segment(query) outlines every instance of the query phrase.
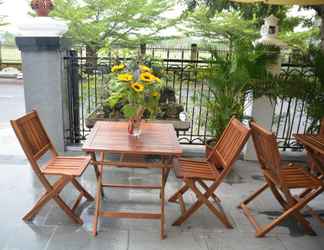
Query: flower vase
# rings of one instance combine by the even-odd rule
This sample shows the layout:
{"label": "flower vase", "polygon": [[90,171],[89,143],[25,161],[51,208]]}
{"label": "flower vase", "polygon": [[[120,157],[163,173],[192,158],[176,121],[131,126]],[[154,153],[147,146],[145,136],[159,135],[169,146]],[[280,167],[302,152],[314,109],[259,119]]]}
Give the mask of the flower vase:
{"label": "flower vase", "polygon": [[131,118],[130,120],[129,118],[128,131],[129,135],[137,137],[139,137],[141,133],[141,128],[140,130],[141,123],[141,119],[135,118]]}
{"label": "flower vase", "polygon": [[128,124],[128,131],[129,135],[137,137],[139,137],[141,133],[141,127],[140,129],[143,113],[144,113],[144,109],[142,108],[140,108],[137,112],[135,116],[130,118]]}

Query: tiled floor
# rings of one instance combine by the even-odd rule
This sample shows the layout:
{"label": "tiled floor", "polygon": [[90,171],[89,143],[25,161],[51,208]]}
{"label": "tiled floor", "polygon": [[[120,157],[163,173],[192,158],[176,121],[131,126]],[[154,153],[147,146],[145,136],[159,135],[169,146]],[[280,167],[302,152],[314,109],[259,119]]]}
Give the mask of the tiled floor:
{"label": "tiled floor", "polygon": [[[179,208],[176,204],[166,203],[166,229],[168,237],[161,242],[159,235],[159,222],[148,220],[104,219],[100,221],[99,233],[97,237],[93,237],[91,233],[94,208],[94,203],[84,203],[80,211],[84,224],[80,226],[75,225],[71,222],[57,205],[52,202],[46,205],[31,223],[26,223],[21,220],[22,216],[30,209],[44,190],[32,172],[7,121],[17,113],[17,111],[0,118],[0,249],[24,249],[28,250],[39,249],[84,249],[157,250],[162,249],[189,250],[193,249],[202,250],[246,250],[324,250],[324,227],[311,217],[307,217],[319,236],[309,236],[304,234],[293,221],[285,221],[281,226],[276,228],[266,237],[261,239],[255,238],[253,229],[243,214],[237,207],[238,203],[263,183],[257,163],[252,162],[240,161],[236,163],[233,171],[218,191],[218,195],[222,200],[222,205],[234,226],[232,230],[227,229],[204,207],[200,210],[181,227],[172,227],[172,223],[179,214]],[[159,209],[159,197],[157,191],[133,190],[107,190],[104,202],[104,207],[114,209],[142,211]],[[139,170],[115,169],[105,171],[105,178],[115,182],[132,183],[141,183],[146,179],[153,181],[159,181],[159,172],[155,170]],[[269,192],[265,192],[251,207],[259,222],[266,223],[281,212],[280,208]],[[95,177],[92,167],[89,167],[80,181],[91,193],[95,195]],[[166,197],[170,196],[180,184],[172,174],[168,181],[166,189]],[[68,186],[62,193],[62,197],[70,204],[77,195],[72,186]],[[317,210],[324,212],[324,195],[320,195],[311,205]],[[185,197],[185,201],[189,206],[195,197],[191,194]],[[198,152],[186,148],[186,154],[191,155]]]}
{"label": "tiled floor", "polygon": [[[166,203],[166,229],[168,236],[163,242],[159,238],[159,222],[148,220],[102,219],[99,228],[99,234],[95,239],[91,234],[94,203],[84,203],[80,212],[85,225],[80,226],[74,225],[54,203],[50,202],[31,223],[25,223],[20,219],[24,214],[34,203],[39,195],[43,190],[31,170],[29,166],[22,156],[11,156],[9,161],[0,159],[1,174],[0,179],[0,198],[1,202],[0,213],[0,249],[164,249],[218,249],[252,249],[274,249],[278,250],[283,249],[295,250],[304,249],[316,250],[324,249],[324,228],[316,220],[309,218],[318,235],[314,237],[308,236],[292,221],[285,222],[274,230],[266,237],[262,239],[255,239],[253,229],[240,210],[236,208],[238,202],[262,184],[258,167],[254,162],[238,161],[235,166],[234,170],[217,193],[222,200],[222,205],[234,226],[234,230],[228,230],[205,208],[200,209],[187,223],[180,227],[175,227],[171,225],[179,213],[179,208],[176,204]],[[131,209],[137,211],[154,210],[159,211],[159,199],[157,191],[133,190],[106,190],[106,196],[104,202],[104,207],[122,210]],[[151,170],[106,169],[105,178],[115,182],[132,183],[141,183],[148,178],[152,181],[159,181],[159,172]],[[268,191],[258,199],[252,206],[254,212],[257,216],[258,221],[266,223],[280,212],[280,208]],[[82,184],[93,194],[95,193],[95,178],[93,170],[90,166],[81,180]],[[166,189],[167,197],[171,195],[180,184],[172,174],[169,179]],[[62,193],[62,197],[71,204],[76,196],[72,186],[68,186]],[[318,210],[324,209],[324,199],[321,195],[311,205]],[[188,205],[193,202],[194,196],[190,194],[184,198]]]}

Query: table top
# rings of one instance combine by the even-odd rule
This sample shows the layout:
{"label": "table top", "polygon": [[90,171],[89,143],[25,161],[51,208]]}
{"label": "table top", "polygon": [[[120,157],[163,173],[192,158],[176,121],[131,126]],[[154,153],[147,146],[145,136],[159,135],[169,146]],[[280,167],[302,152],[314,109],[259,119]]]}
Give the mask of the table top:
{"label": "table top", "polygon": [[142,122],[141,127],[142,134],[138,137],[135,137],[128,134],[128,122],[119,122],[97,121],[82,149],[85,151],[90,152],[103,151],[115,153],[126,153],[148,155],[160,155],[181,156],[183,150],[177,140],[176,134],[172,124],[162,123],[158,123]]}
{"label": "table top", "polygon": [[313,150],[320,154],[324,155],[324,137],[316,134],[315,135],[309,134],[296,134],[294,135],[297,141],[307,147],[308,147]]}

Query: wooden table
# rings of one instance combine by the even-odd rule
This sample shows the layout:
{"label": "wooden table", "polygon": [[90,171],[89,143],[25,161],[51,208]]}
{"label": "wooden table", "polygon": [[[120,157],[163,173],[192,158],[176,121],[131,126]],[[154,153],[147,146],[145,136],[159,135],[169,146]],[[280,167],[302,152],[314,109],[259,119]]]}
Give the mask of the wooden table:
{"label": "wooden table", "polygon": [[314,165],[321,174],[322,175],[324,175],[324,137],[319,135],[305,134],[296,134],[294,135],[298,143],[303,144],[310,157],[313,161]]}
{"label": "wooden table", "polygon": [[[176,134],[172,124],[164,124],[143,122],[141,125],[142,134],[137,138],[129,135],[127,131],[128,126],[128,122],[112,122],[98,121],[95,125],[84,145],[82,149],[92,155],[93,165],[98,166],[97,181],[96,206],[93,225],[93,235],[97,234],[98,217],[145,219],[160,219],[160,225],[161,239],[165,238],[164,227],[164,204],[165,200],[164,195],[164,189],[172,164],[172,158],[181,156],[182,150],[177,140]],[[104,187],[117,188],[154,189],[160,189],[160,213],[133,212],[105,211],[101,211],[101,201]],[[136,185],[103,183],[102,178],[104,166],[114,166],[132,168],[157,168],[161,169],[161,180],[159,185]],[[115,153],[121,154],[119,160],[105,160],[105,155]],[[145,157],[149,155],[158,156],[161,160],[157,162],[148,162],[144,161]],[[98,162],[96,158],[96,152],[101,156]]]}

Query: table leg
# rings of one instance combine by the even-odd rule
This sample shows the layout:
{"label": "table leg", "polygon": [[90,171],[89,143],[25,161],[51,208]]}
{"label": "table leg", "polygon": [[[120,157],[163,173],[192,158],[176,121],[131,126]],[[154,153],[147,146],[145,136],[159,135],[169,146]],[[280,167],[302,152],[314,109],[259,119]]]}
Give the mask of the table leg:
{"label": "table leg", "polygon": [[169,168],[161,168],[161,186],[160,195],[161,209],[160,228],[160,236],[161,240],[165,238],[166,237],[165,230],[165,192],[165,187],[166,183],[170,170]]}
{"label": "table leg", "polygon": [[[91,154],[90,152],[91,158],[93,162],[92,164],[93,164],[96,176],[97,181],[97,183],[100,175],[98,168],[98,164],[95,162],[97,162],[96,158],[96,154],[95,152],[91,152]],[[104,191],[102,186],[101,188],[101,194],[103,198],[104,196]]]}
{"label": "table leg", "polygon": [[101,153],[101,159],[102,163],[100,163],[98,171],[97,185],[95,203],[95,212],[93,222],[93,235],[96,236],[97,234],[97,227],[100,214],[101,207],[102,189],[102,180],[103,168],[104,164],[103,163],[104,157],[104,153]]}
{"label": "table leg", "polygon": [[318,156],[315,152],[311,152],[313,153],[310,153],[310,155],[314,162],[314,165],[317,170],[319,174],[324,175],[323,164],[322,160],[323,160],[322,158]]}

